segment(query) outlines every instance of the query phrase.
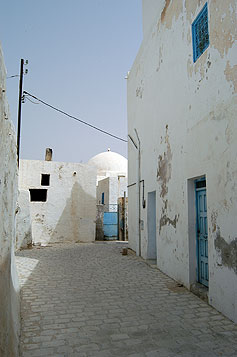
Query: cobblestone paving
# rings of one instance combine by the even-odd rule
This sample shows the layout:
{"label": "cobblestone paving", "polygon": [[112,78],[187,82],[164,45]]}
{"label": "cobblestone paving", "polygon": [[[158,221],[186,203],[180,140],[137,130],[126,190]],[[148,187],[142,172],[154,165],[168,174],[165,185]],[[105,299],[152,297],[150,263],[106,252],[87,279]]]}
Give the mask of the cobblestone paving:
{"label": "cobblestone paving", "polygon": [[102,244],[68,244],[22,251],[16,255],[22,290],[22,322],[21,355],[25,357],[44,356],[112,357],[119,356],[141,357],[206,356],[237,356],[237,326],[201,300],[183,288],[178,288],[173,281],[158,270],[150,267],[142,260],[131,254],[125,256],[121,256],[121,244],[115,243]]}

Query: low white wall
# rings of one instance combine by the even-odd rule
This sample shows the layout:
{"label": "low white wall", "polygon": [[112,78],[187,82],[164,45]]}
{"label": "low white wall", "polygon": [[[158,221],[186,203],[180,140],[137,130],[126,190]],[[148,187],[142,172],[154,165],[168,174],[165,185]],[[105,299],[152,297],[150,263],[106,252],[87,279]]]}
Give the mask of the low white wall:
{"label": "low white wall", "polygon": [[19,289],[18,278],[16,270],[14,254],[15,234],[15,216],[17,192],[17,175],[16,152],[16,141],[15,132],[11,121],[9,115],[8,105],[6,97],[6,87],[5,82],[6,74],[1,47],[0,45],[0,131],[1,135],[0,146],[0,357],[18,356],[18,350],[20,327],[20,310]]}
{"label": "low white wall", "polygon": [[[26,190],[33,189],[47,189],[47,202],[30,202],[30,212],[32,223],[32,234],[34,243],[42,243],[72,241],[90,242],[95,240],[96,201],[96,169],[84,164],[47,161],[29,160],[20,160],[19,183],[20,189]],[[50,182],[49,186],[41,186],[41,174],[50,174]]]}

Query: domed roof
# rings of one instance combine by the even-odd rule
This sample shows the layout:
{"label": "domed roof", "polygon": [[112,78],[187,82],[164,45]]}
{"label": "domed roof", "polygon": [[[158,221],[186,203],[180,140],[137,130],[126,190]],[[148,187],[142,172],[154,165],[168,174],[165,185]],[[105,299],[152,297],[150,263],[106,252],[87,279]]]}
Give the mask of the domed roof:
{"label": "domed roof", "polygon": [[127,159],[118,153],[112,152],[111,152],[109,148],[108,150],[109,151],[98,154],[91,158],[88,162],[89,165],[96,167],[98,171],[103,172],[111,171],[116,172],[127,173]]}

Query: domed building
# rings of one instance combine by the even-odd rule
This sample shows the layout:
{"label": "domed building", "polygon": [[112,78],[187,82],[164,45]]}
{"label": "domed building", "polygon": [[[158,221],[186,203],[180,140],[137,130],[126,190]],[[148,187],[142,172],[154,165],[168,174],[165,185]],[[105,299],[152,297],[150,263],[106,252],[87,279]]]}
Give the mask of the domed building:
{"label": "domed building", "polygon": [[[97,210],[96,233],[97,239],[102,239],[105,237],[114,237],[118,235],[118,232],[116,226],[120,218],[116,217],[112,218],[112,214],[117,214],[118,208],[117,210],[119,198],[120,200],[120,205],[123,200],[122,198],[127,195],[127,159],[118,153],[112,152],[108,148],[108,151],[96,155],[88,161],[88,165],[97,168],[97,179],[96,196]],[[106,225],[105,222],[108,217],[109,222],[114,219],[116,224]]]}
{"label": "domed building", "polygon": [[124,191],[127,197],[127,159],[118,153],[112,152],[109,148],[107,152],[103,152],[94,156],[88,161],[88,165],[96,167],[97,171],[97,204],[102,204],[111,206],[116,205],[119,197],[124,197]]}
{"label": "domed building", "polygon": [[123,176],[127,177],[127,159],[118,153],[112,152],[109,148],[107,152],[103,152],[92,157],[88,162],[88,164],[97,168],[97,180],[99,181],[107,177],[117,176]]}

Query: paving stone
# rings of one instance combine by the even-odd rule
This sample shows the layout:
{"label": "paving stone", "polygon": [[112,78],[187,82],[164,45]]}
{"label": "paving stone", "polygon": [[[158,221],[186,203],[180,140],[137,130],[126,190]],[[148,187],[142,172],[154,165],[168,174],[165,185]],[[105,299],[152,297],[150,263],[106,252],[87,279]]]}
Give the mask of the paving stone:
{"label": "paving stone", "polygon": [[53,356],[53,357],[171,357],[177,356],[192,357],[237,356],[237,326],[203,301],[185,289],[177,293],[169,288],[175,282],[158,270],[150,267],[141,259],[133,255],[121,256],[121,246],[115,242],[95,244],[55,244],[48,248],[25,250],[17,253],[17,264],[20,280],[22,301],[21,306],[22,323],[21,344],[21,357]]}

